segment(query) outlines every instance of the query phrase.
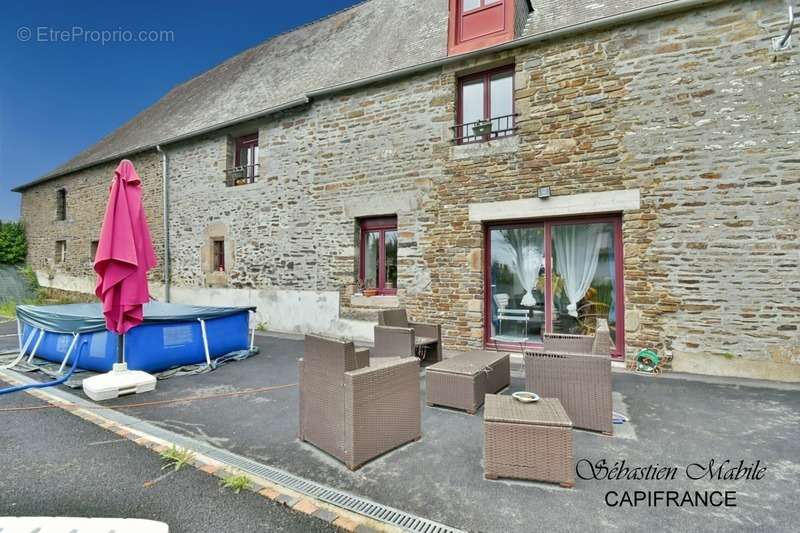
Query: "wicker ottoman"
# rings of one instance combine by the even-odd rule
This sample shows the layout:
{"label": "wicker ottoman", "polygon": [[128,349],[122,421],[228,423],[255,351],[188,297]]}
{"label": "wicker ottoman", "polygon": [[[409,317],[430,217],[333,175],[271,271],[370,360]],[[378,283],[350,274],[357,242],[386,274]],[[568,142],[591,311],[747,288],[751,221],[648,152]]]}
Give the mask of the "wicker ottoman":
{"label": "wicker ottoman", "polygon": [[511,478],[559,483],[563,487],[574,487],[572,448],[572,424],[558,399],[542,399],[537,403],[524,404],[508,396],[486,395],[484,417],[485,432],[484,463],[486,479]]}
{"label": "wicker ottoman", "polygon": [[509,355],[497,352],[475,351],[461,353],[436,364],[429,366],[426,371],[427,406],[439,405],[464,410],[474,415],[483,403],[486,394],[498,392],[510,385],[510,366]]}

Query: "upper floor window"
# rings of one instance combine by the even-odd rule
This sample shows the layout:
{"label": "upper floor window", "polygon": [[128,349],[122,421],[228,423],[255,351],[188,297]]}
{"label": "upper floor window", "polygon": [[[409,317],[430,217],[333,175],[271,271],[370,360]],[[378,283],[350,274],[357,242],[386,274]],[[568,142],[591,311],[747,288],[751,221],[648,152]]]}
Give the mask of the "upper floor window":
{"label": "upper floor window", "polygon": [[235,141],[233,163],[234,166],[226,171],[226,182],[228,186],[236,186],[254,183],[259,174],[259,156],[258,133],[254,133],[239,137]]}
{"label": "upper floor window", "polygon": [[457,124],[455,128],[455,139],[459,144],[484,141],[512,134],[515,130],[514,93],[514,66],[512,65],[465,77],[459,79],[457,103]]}
{"label": "upper floor window", "polygon": [[56,220],[61,221],[65,221],[67,218],[67,205],[66,190],[62,188],[56,191]]}
{"label": "upper floor window", "polygon": [[360,281],[365,290],[372,291],[382,295],[391,295],[397,293],[398,263],[398,226],[396,217],[362,219],[360,222],[361,235],[360,244]]}
{"label": "upper floor window", "polygon": [[515,29],[515,16],[516,0],[450,0],[450,13],[449,50],[450,54],[456,54],[478,49],[513,40]]}
{"label": "upper floor window", "polygon": [[90,244],[90,257],[93,262],[96,258],[99,245],[99,241],[96,240],[92,240]]}

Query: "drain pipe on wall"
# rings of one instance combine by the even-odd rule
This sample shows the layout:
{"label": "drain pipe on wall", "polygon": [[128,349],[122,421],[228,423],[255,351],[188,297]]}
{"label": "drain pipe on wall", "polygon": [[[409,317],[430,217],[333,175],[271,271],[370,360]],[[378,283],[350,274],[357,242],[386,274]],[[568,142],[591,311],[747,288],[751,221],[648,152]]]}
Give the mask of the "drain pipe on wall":
{"label": "drain pipe on wall", "polygon": [[169,191],[168,168],[168,157],[166,152],[162,149],[161,145],[156,145],[157,152],[161,154],[162,162],[162,207],[164,250],[163,264],[164,290],[164,299],[166,303],[170,303],[171,299],[170,289],[171,281],[171,267],[169,221]]}

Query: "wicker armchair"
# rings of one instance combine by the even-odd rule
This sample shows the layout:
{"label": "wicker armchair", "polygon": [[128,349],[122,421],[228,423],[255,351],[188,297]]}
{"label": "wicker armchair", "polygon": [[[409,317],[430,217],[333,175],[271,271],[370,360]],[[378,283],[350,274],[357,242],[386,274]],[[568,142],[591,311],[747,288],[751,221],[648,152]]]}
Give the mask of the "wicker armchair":
{"label": "wicker armchair", "polygon": [[572,421],[574,427],[601,432],[609,435],[613,433],[612,410],[612,383],[610,350],[611,341],[607,326],[601,323],[596,336],[558,335],[546,335],[544,339],[544,349],[540,351],[527,351],[524,356],[526,380],[526,389],[546,398],[558,398]]}
{"label": "wicker armchair", "polygon": [[400,309],[383,311],[379,313],[379,323],[374,330],[374,345],[373,357],[418,357],[435,363],[442,360],[441,326],[409,322],[405,309]]}
{"label": "wicker armchair", "polygon": [[609,355],[612,347],[612,342],[607,321],[601,319],[597,321],[597,329],[594,335],[581,335],[559,334],[552,333],[543,335],[543,352],[560,352],[584,354],[588,354]]}
{"label": "wicker armchair", "polygon": [[300,395],[299,438],[334,456],[353,471],[369,461],[391,450],[421,437],[421,407],[419,373],[419,362],[414,358],[369,360],[369,351],[356,351],[352,343],[306,335],[304,359],[299,360],[299,387]]}

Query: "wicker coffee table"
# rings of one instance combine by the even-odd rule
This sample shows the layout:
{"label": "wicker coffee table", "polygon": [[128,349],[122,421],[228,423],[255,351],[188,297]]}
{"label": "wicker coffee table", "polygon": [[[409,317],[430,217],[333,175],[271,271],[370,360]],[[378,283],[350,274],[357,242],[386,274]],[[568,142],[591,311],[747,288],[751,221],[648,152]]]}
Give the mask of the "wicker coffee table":
{"label": "wicker coffee table", "polygon": [[524,404],[509,396],[490,395],[486,395],[484,415],[485,432],[484,465],[486,479],[510,478],[551,482],[569,488],[574,487],[572,448],[572,423],[558,399],[542,399],[535,403]]}
{"label": "wicker coffee table", "polygon": [[439,363],[429,366],[426,371],[427,406],[439,405],[464,410],[474,415],[483,403],[487,393],[497,393],[510,385],[510,363],[508,354],[491,351],[474,351],[460,353]]}

